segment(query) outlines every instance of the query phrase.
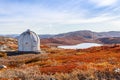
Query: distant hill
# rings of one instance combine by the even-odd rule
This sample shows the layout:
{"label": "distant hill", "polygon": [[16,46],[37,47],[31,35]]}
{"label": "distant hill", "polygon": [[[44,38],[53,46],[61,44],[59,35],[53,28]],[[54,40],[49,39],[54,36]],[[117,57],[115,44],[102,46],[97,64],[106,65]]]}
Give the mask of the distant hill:
{"label": "distant hill", "polygon": [[110,31],[108,32],[102,32],[98,33],[99,38],[108,37],[120,37],[120,31]]}
{"label": "distant hill", "polygon": [[1,34],[0,36],[12,38],[15,38],[19,36],[19,34],[9,34],[3,35]]}
{"label": "distant hill", "polygon": [[[39,36],[41,40],[41,44],[52,45],[69,45],[82,43],[87,42],[91,42],[102,43],[107,44],[120,43],[120,31],[116,31],[102,32],[94,32],[87,30],[80,30],[82,31],[77,31],[65,33],[59,34],[54,35],[46,34],[39,35]],[[12,38],[16,38],[20,35],[18,34],[13,34],[11,35],[1,35],[3,36]]]}
{"label": "distant hill", "polygon": [[39,35],[39,36],[41,39],[46,38],[51,38],[55,36],[56,35],[44,34],[43,35]]}
{"label": "distant hill", "polygon": [[[49,34],[39,34],[41,35],[37,34],[39,35],[41,39],[46,38],[50,38],[59,37],[63,37],[76,36],[81,36],[85,38],[98,38],[111,37],[120,37],[120,31],[116,31],[102,32],[95,32],[87,30],[81,30],[81,31],[67,32],[69,33],[56,34],[57,35],[53,34],[55,35]],[[19,36],[19,34],[9,34],[5,35],[0,35],[1,36],[8,37],[10,37],[14,38]]]}
{"label": "distant hill", "polygon": [[71,36],[77,36],[75,35],[80,36],[81,36],[85,38],[89,38],[87,39],[92,38],[96,38],[94,39],[98,38],[111,37],[120,37],[120,31],[116,31],[102,32],[94,32],[87,30],[81,30],[83,31],[78,31],[65,33],[56,35],[54,36],[57,37],[69,36],[73,35]]}
{"label": "distant hill", "polygon": [[[49,38],[41,39],[41,43],[43,44],[54,45],[68,45],[77,44],[85,42],[91,42],[102,43],[107,44],[120,43],[120,37],[119,39],[120,35],[120,31],[116,31],[104,32],[94,32],[87,30],[81,30],[83,31],[78,31],[65,33],[52,36]],[[112,38],[112,42],[111,40]]]}
{"label": "distant hill", "polygon": [[110,37],[108,38],[99,38],[98,40],[103,43],[106,44],[120,44],[120,37]]}

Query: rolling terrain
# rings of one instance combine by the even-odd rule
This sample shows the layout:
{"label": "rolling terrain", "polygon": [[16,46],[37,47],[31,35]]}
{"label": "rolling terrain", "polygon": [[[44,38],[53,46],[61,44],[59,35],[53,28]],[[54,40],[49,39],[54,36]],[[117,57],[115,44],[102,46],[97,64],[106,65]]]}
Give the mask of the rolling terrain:
{"label": "rolling terrain", "polygon": [[[44,80],[120,80],[120,45],[112,45],[106,46],[94,47],[86,49],[76,49],[78,50],[70,49],[63,49],[41,45],[42,54],[33,54],[35,53],[25,54],[25,53],[20,55],[14,56],[7,56],[7,53],[5,52],[0,52],[0,65],[4,65],[8,67],[4,69],[0,69],[0,80],[41,80],[39,79]],[[9,46],[4,49],[7,50],[11,50],[9,49],[16,50],[17,50],[17,40],[12,38],[8,38],[0,37],[0,45],[5,45]]]}

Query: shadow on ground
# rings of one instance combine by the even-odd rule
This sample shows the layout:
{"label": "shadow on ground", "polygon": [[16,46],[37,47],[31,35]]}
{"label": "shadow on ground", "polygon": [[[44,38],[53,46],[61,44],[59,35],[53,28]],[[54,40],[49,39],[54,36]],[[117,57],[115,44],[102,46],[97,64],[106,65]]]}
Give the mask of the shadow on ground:
{"label": "shadow on ground", "polygon": [[26,54],[38,54],[42,52],[27,52],[15,51],[7,51],[4,53],[7,53],[7,56],[13,56]]}

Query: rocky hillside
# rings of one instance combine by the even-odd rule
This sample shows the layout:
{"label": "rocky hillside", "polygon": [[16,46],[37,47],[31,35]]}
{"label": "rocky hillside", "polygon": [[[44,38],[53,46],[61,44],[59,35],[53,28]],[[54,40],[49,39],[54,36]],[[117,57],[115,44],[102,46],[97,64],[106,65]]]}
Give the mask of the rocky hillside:
{"label": "rocky hillside", "polygon": [[16,50],[18,46],[17,47],[18,42],[17,44],[17,39],[13,38],[5,37],[0,36],[0,50],[3,50],[1,51],[6,50],[12,51],[10,50]]}
{"label": "rocky hillside", "polygon": [[41,41],[42,44],[53,45],[69,45],[82,43],[87,42],[91,42],[100,43],[109,44],[120,43],[120,32],[118,31],[103,32],[101,32],[99,33],[86,30],[82,30],[84,31],[78,31],[66,33],[55,35],[48,38],[42,38]]}
{"label": "rocky hillside", "polygon": [[106,44],[120,44],[120,37],[110,37],[108,38],[99,38],[98,40],[103,43]]}

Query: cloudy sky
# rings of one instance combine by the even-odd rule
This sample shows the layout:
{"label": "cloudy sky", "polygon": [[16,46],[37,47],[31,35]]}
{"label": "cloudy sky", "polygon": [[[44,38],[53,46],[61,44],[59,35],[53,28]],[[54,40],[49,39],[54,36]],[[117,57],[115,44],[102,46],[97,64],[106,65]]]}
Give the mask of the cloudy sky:
{"label": "cloudy sky", "polygon": [[105,31],[120,31],[120,0],[0,0],[0,34],[19,34],[27,29],[30,29],[34,31],[39,34],[54,34],[67,32],[81,30],[90,30],[98,32]]}

